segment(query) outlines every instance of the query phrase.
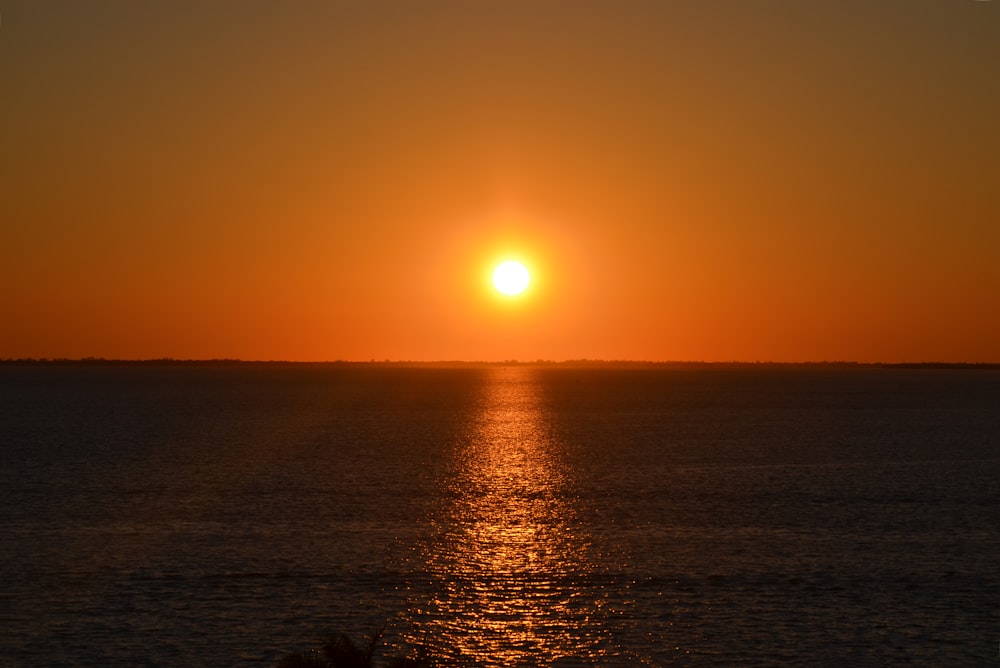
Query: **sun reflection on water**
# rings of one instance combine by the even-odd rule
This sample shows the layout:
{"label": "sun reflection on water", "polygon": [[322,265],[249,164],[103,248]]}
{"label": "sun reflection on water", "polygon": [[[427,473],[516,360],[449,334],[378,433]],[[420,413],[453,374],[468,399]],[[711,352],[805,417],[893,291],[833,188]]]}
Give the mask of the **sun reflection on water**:
{"label": "sun reflection on water", "polygon": [[531,368],[507,367],[492,370],[478,415],[465,440],[458,446],[447,485],[446,504],[436,519],[437,531],[426,552],[426,569],[437,584],[437,596],[412,613],[412,627],[407,641],[425,646],[436,654],[479,665],[591,664],[610,651],[611,645],[602,616],[603,600],[588,558],[589,542],[582,534],[574,503],[571,475],[542,413],[538,387]]}

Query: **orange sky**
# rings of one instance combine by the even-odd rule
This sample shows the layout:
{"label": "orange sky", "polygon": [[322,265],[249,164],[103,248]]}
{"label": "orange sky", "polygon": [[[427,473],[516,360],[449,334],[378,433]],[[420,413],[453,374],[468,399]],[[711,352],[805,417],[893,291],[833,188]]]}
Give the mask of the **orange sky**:
{"label": "orange sky", "polygon": [[[1000,361],[1000,2],[741,2],[457,0],[453,2],[52,2],[31,0],[0,6],[0,357],[490,360],[521,359]],[[506,256],[520,256],[533,271],[532,289],[519,299],[499,299],[488,284],[491,267]]]}

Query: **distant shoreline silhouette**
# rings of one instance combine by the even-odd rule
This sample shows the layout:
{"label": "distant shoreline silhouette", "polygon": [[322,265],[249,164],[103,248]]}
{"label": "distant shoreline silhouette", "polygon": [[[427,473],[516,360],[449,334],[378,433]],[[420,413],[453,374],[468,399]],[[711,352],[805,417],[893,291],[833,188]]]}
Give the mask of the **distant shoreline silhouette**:
{"label": "distant shoreline silhouette", "polygon": [[0,366],[285,366],[310,367],[463,367],[529,366],[559,368],[693,369],[698,368],[735,369],[782,368],[824,369],[853,368],[920,369],[959,369],[1000,370],[1000,363],[986,362],[943,362],[939,361],[886,363],[882,362],[829,361],[789,362],[759,361],[664,361],[579,359],[559,361],[545,360],[523,361],[519,360],[487,361],[442,360],[436,361],[386,360],[357,361],[353,360],[309,361],[267,360],[248,360],[224,358],[198,359],[155,358],[149,359],[123,359],[94,357],[76,358],[0,358]]}

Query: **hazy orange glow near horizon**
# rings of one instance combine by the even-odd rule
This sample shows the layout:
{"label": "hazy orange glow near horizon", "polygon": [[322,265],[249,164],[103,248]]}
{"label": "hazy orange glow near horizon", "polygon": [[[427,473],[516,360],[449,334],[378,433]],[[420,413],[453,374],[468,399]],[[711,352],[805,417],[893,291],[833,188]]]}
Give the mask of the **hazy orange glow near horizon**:
{"label": "hazy orange glow near horizon", "polygon": [[[1000,1],[740,2],[557,1],[140,3],[121,2],[5,2],[0,9],[0,123],[0,358],[37,357],[464,360],[538,359],[964,361],[1000,361]],[[531,287],[516,299],[504,298],[491,284],[492,269],[504,259],[518,259],[531,269]]]}

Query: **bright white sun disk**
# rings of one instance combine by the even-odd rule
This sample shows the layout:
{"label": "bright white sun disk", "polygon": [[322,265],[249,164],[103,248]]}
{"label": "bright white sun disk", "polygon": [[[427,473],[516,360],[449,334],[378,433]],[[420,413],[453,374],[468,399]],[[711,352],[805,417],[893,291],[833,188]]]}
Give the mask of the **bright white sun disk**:
{"label": "bright white sun disk", "polygon": [[526,267],[518,261],[506,261],[497,266],[493,274],[493,281],[494,285],[498,291],[506,295],[516,295],[524,291],[527,287],[530,281],[530,275]]}

